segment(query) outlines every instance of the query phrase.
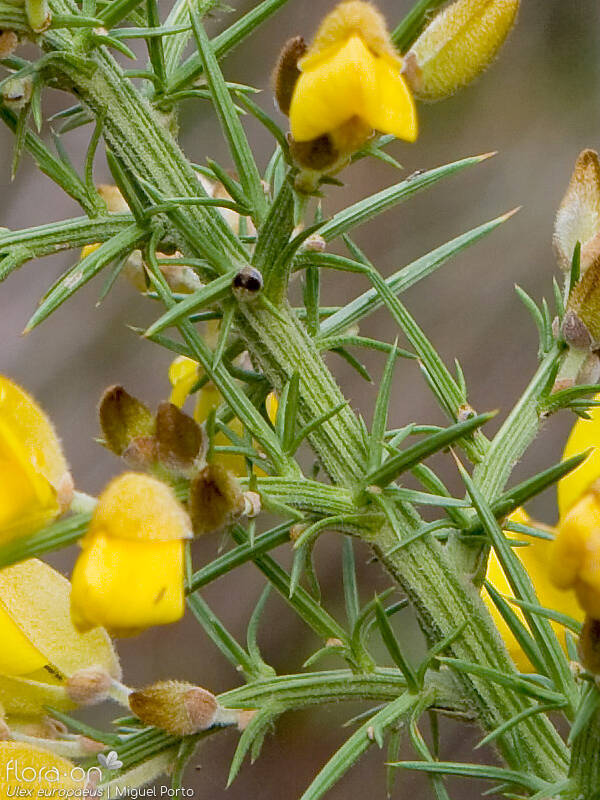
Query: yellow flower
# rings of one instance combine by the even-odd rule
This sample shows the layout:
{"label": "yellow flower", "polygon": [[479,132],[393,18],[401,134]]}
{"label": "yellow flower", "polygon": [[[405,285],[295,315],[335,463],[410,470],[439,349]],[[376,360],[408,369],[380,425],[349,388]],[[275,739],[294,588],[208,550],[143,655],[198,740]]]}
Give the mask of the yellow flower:
{"label": "yellow flower", "polygon": [[82,552],[77,561],[72,578],[71,613],[76,627],[84,631],[101,624],[114,635],[123,636],[133,635],[148,627],[177,621],[184,613],[183,568],[183,541],[192,537],[190,521],[170,488],[157,479],[139,473],[124,473],[109,484],[100,497],[88,531],[82,542]]}
{"label": "yellow flower", "polygon": [[[506,531],[508,537],[528,542],[527,546],[515,548],[515,552],[525,567],[534,585],[539,602],[541,606],[558,610],[578,620],[582,620],[583,616],[573,594],[566,595],[551,582],[548,575],[548,568],[552,550],[552,541]],[[520,671],[529,673],[533,668],[502,616],[487,593],[484,593],[484,600],[493,618],[511,656]],[[500,594],[508,598],[515,597],[494,551],[492,550],[488,562],[486,578]],[[512,522],[526,525],[531,524],[530,518],[523,509],[518,509],[507,518]],[[553,627],[561,643],[564,644],[564,627],[558,623],[552,622]],[[520,609],[513,607],[514,612],[524,624],[526,620]]]}
{"label": "yellow flower", "polygon": [[7,714],[27,717],[44,715],[46,705],[68,710],[73,707],[65,691],[67,680],[79,671],[93,666],[104,670],[111,676],[118,679],[120,675],[119,661],[107,633],[100,629],[81,634],[73,625],[70,615],[70,585],[68,580],[42,561],[31,559],[0,571],[0,704]]}
{"label": "yellow flower", "polygon": [[308,52],[298,63],[300,74],[293,91],[289,112],[291,132],[295,142],[308,142],[328,134],[336,151],[349,154],[360,147],[375,130],[413,142],[417,135],[417,117],[412,95],[401,73],[402,60],[391,43],[383,17],[368,3],[357,0],[348,0],[341,3],[324,19]]}
{"label": "yellow flower", "polygon": [[549,568],[550,580],[561,590],[574,589],[579,603],[586,613],[594,619],[600,619],[600,501],[595,492],[587,492],[568,512],[559,523],[558,534],[552,547]]}
{"label": "yellow flower", "polygon": [[[558,486],[558,498],[559,516],[561,520],[575,504],[592,486],[600,477],[600,407],[589,409],[590,420],[578,418],[567,441],[563,454],[563,460],[567,459],[591,449],[591,453],[583,463],[560,480]],[[600,393],[594,397],[596,401],[600,400]]]}
{"label": "yellow flower", "polygon": [[[192,389],[199,379],[201,372],[198,364],[194,361],[181,355],[173,361],[169,369],[169,378],[172,388],[170,402],[181,408],[184,404]],[[194,417],[198,424],[204,424],[211,411],[219,407],[223,401],[221,394],[210,380],[197,392],[194,413]],[[213,461],[228,469],[238,476],[243,476],[247,474],[245,458],[240,455],[224,453],[217,453]],[[276,394],[272,391],[267,397],[265,403],[268,416],[274,425],[277,412],[278,402]],[[230,446],[231,442],[224,432],[217,432],[214,438],[214,445],[219,446]],[[235,418],[228,422],[228,427],[239,436],[243,436],[243,426],[239,419]]]}
{"label": "yellow flower", "polygon": [[[12,742],[0,742],[0,752],[1,798],[18,797],[20,792],[31,792],[26,796],[55,798],[83,796],[88,777],[93,775],[66,759],[39,747],[28,744]],[[101,777],[99,768],[96,776]]]}
{"label": "yellow flower", "polygon": [[64,511],[72,499],[72,480],[58,438],[52,425],[42,410],[26,392],[8,378],[0,376],[0,543],[35,531],[46,525]]}

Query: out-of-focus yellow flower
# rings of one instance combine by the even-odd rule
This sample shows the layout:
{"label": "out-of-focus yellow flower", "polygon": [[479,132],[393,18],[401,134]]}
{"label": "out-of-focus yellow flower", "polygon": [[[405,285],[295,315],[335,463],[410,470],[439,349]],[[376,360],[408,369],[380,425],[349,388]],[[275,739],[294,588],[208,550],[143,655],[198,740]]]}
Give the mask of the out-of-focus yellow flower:
{"label": "out-of-focus yellow flower", "polygon": [[[549,561],[552,549],[552,541],[506,531],[508,537],[528,542],[527,546],[515,548],[514,552],[520,558],[532,581],[541,606],[557,610],[581,621],[583,616],[574,596],[560,591],[549,579],[548,571]],[[487,593],[484,593],[484,600],[495,622],[513,661],[522,672],[530,672],[533,668],[502,616]],[[489,557],[486,578],[500,594],[508,598],[515,597],[493,549]],[[515,523],[526,525],[532,524],[525,510],[518,508],[507,519]],[[557,623],[551,622],[560,642],[564,644],[564,627]],[[515,613],[524,624],[525,618],[520,609],[513,607]]]}
{"label": "out-of-focus yellow flower", "polygon": [[32,793],[26,795],[33,797],[66,797],[83,796],[88,775],[80,768],[70,761],[44,749],[29,744],[12,742],[0,742],[0,773],[2,777],[1,798],[17,797],[26,790]]}
{"label": "out-of-focus yellow flower", "polygon": [[[178,356],[171,364],[169,370],[169,378],[172,388],[170,402],[181,408],[184,404],[192,389],[199,379],[201,372],[198,364],[193,360],[183,356]],[[212,411],[220,406],[223,401],[221,394],[210,380],[196,393],[196,404],[194,410],[194,418],[200,424],[204,423]],[[247,472],[245,458],[240,455],[225,453],[216,453],[214,461],[239,476],[245,476]],[[265,403],[268,416],[274,425],[278,406],[278,400],[275,393],[271,392],[267,397]],[[228,446],[232,443],[223,432],[217,432],[214,438],[214,444],[218,446]],[[243,432],[243,426],[239,419],[234,418],[228,424],[232,431],[241,436]]]}
{"label": "out-of-focus yellow flower", "polygon": [[106,631],[99,629],[85,633],[79,632],[73,625],[70,615],[70,585],[68,580],[42,561],[32,559],[0,570],[0,705],[7,714],[28,717],[44,715],[46,705],[68,710],[74,706],[64,690],[68,679],[81,670],[96,666],[117,679],[121,676],[118,658]]}
{"label": "out-of-focus yellow flower", "polygon": [[[567,441],[563,454],[565,460],[591,449],[591,453],[584,462],[559,481],[558,488],[558,498],[559,516],[561,520],[575,504],[592,486],[600,477],[600,407],[589,409],[590,420],[578,418]],[[594,397],[596,401],[600,400],[600,393]]]}
{"label": "out-of-focus yellow flower", "polygon": [[118,637],[134,635],[148,627],[173,622],[182,617],[184,610],[183,569],[183,541],[192,537],[190,521],[171,489],[159,480],[140,473],[124,473],[111,482],[101,495],[88,531],[82,542],[82,551],[75,566],[72,579],[71,615],[77,628],[85,630],[101,625]]}
{"label": "out-of-focus yellow flower", "polygon": [[550,578],[556,587],[563,590],[574,589],[579,603],[586,613],[594,619],[600,620],[600,500],[595,492],[587,492],[568,512],[560,521],[557,536],[551,551],[549,570]]}
{"label": "out-of-focus yellow flower", "polygon": [[328,134],[337,153],[350,154],[362,146],[375,130],[413,142],[417,135],[417,117],[412,95],[401,73],[402,60],[391,43],[384,19],[374,7],[361,0],[348,0],[341,3],[324,19],[308,52],[298,63],[300,74],[294,88],[289,111],[291,133],[295,142],[308,142]]}
{"label": "out-of-focus yellow flower", "polygon": [[71,502],[73,488],[71,476],[58,438],[52,424],[31,396],[8,378],[0,376],[0,542],[31,533],[47,524],[65,510]]}

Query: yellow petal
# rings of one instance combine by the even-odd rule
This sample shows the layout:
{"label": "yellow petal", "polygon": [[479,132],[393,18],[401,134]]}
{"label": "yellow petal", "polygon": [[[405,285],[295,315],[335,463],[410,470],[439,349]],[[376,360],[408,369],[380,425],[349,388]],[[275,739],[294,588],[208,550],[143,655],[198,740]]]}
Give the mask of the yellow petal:
{"label": "yellow petal", "polygon": [[52,684],[45,681],[47,673],[41,675],[39,681],[29,678],[11,677],[0,675],[0,703],[7,714],[34,718],[47,715],[48,706],[64,711],[72,710],[76,706],[68,697],[63,684]]}
{"label": "yellow petal", "polygon": [[31,791],[31,797],[61,797],[82,795],[87,779],[86,772],[68,760],[36,746],[28,744],[12,742],[0,742],[0,756],[1,794],[2,799],[21,796],[17,793],[26,789]]}
{"label": "yellow petal", "polygon": [[170,623],[180,619],[184,611],[183,572],[183,543],[179,541],[148,542],[116,539],[97,534],[87,540],[84,548],[76,563],[72,578],[72,614],[76,625],[84,630],[101,624],[115,635],[122,636],[132,635],[150,626]]}
{"label": "yellow petal", "polygon": [[[600,407],[590,409],[590,420],[579,418],[575,424],[567,441],[563,455],[564,460],[582,453],[592,447],[592,451],[586,460],[578,467],[560,480],[558,486],[558,504],[560,518],[564,517],[573,506],[600,476]],[[594,396],[594,400],[600,400],[600,394]]]}
{"label": "yellow petal", "polygon": [[[34,671],[42,670],[36,679],[54,682],[79,670],[94,665],[102,667],[115,677],[120,675],[118,660],[106,631],[99,630],[83,635],[73,626],[70,616],[70,582],[42,561],[31,559],[0,570],[0,640],[3,644],[0,650],[0,674],[33,677]],[[11,647],[5,646],[3,642],[13,642]]]}
{"label": "yellow petal", "polygon": [[305,62],[300,66],[304,70],[296,83],[290,107],[290,126],[292,135],[297,142],[312,140],[336,129],[355,116],[364,118],[368,95],[372,97],[377,94],[375,61],[376,57],[369,51],[360,37],[355,35],[350,37],[347,42],[315,63]]}
{"label": "yellow petal", "polygon": [[181,408],[184,404],[191,390],[199,378],[198,369],[198,364],[191,359],[184,356],[178,356],[171,364],[169,370],[169,380],[173,388],[170,397],[170,402]]}
{"label": "yellow petal", "polygon": [[418,131],[416,110],[413,98],[408,86],[400,73],[398,66],[385,59],[375,59],[376,79],[376,91],[366,97],[365,117],[372,128],[386,134],[392,134],[398,138],[411,142],[416,140]]}
{"label": "yellow petal", "polygon": [[[583,621],[583,615],[574,593],[561,591],[550,581],[549,566],[553,545],[550,541],[528,536],[523,533],[506,532],[506,536],[529,542],[528,547],[519,547],[514,550],[526,569],[533,583],[540,605],[551,608],[571,616],[577,620]],[[521,671],[530,672],[533,668],[500,613],[487,593],[484,593],[484,600],[493,618],[513,660]],[[488,561],[486,578],[500,594],[511,599],[514,595],[502,568],[493,550]],[[509,516],[510,521],[529,525],[529,517],[522,509],[518,509]],[[564,628],[560,624],[551,622],[560,642],[564,644]],[[512,608],[521,621],[525,623],[525,618],[518,607]]]}
{"label": "yellow petal", "polygon": [[[208,383],[198,391],[194,416],[199,425],[204,423],[212,410],[218,408],[224,400],[213,383]],[[214,453],[213,462],[219,464],[239,476],[246,476],[247,472],[245,459],[242,455],[223,453]],[[214,446],[231,446],[231,442],[225,433],[219,431],[215,434],[213,442]],[[228,427],[239,436],[243,436],[243,426],[238,418],[234,418],[228,422]]]}
{"label": "yellow petal", "polygon": [[267,414],[269,419],[274,426],[275,424],[277,415],[278,407],[278,398],[276,392],[270,392],[265,401]]}
{"label": "yellow petal", "polygon": [[549,565],[549,574],[552,581],[559,588],[566,589],[574,586],[590,554],[590,550],[600,553],[600,541],[593,542],[600,534],[600,506],[594,494],[586,494],[582,499],[578,501],[560,521],[556,538],[551,549]]}
{"label": "yellow petal", "polygon": [[1,603],[0,605],[0,635],[2,642],[2,648],[0,652],[0,674],[7,675],[26,675],[42,668],[47,664],[47,658],[35,647],[11,618]]}
{"label": "yellow petal", "polygon": [[172,489],[160,480],[141,473],[128,472],[122,474],[109,483],[99,497],[86,538],[93,537],[98,533],[113,538],[156,542],[192,538],[191,524],[187,515],[177,500]]}
{"label": "yellow petal", "polygon": [[34,531],[58,515],[62,506],[70,501],[70,476],[60,443],[52,425],[42,410],[29,395],[8,378],[0,376],[0,539],[5,541],[15,536]]}
{"label": "yellow petal", "polygon": [[82,260],[93,253],[98,250],[102,243],[94,243],[86,245],[82,248],[80,259]]}

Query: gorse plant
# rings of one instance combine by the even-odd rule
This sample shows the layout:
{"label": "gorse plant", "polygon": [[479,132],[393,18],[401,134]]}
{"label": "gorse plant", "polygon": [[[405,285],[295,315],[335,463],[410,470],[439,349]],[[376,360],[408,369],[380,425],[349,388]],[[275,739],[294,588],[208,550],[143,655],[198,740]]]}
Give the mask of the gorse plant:
{"label": "gorse plant", "polygon": [[[167,774],[175,789],[202,739],[227,729],[239,732],[229,782],[286,711],[348,700],[366,703],[350,737],[318,772],[301,800],[321,799],[371,745],[383,749],[390,780],[410,769],[426,772],[435,797],[448,798],[444,776],[486,779],[498,796],[571,799],[600,797],[600,526],[598,450],[588,451],[598,438],[598,292],[600,224],[600,166],[595,152],[582,153],[557,218],[554,242],[565,285],[554,284],[555,311],[519,292],[539,329],[539,367],[493,438],[483,432],[492,415],[473,411],[460,367],[451,373],[399,295],[504,223],[511,214],[486,222],[385,278],[350,238],[356,227],[487,157],[477,156],[417,173],[327,217],[320,200],[357,159],[376,158],[397,167],[385,147],[395,136],[411,143],[418,132],[416,100],[440,100],[470,82],[492,61],[515,22],[519,0],[420,0],[391,31],[377,9],[360,0],[342,2],[323,20],[310,46],[298,35],[284,45],[274,76],[275,99],[289,120],[289,135],[255,101],[253,87],[225,80],[219,62],[287,1],[263,0],[211,40],[202,22],[217,0],[176,0],[163,22],[154,0],[0,0],[2,65],[0,118],[15,132],[12,174],[25,153],[84,209],[82,217],[0,234],[0,277],[59,249],[72,249],[75,263],[48,291],[26,327],[35,329],[102,270],[108,275],[103,292],[118,291],[120,277],[127,276],[156,308],[156,321],[140,334],[140,349],[158,345],[173,353],[171,398],[152,411],[120,385],[106,389],[99,406],[103,443],[128,466],[95,499],[75,490],[55,431],[35,401],[7,377],[0,381],[0,699],[6,742],[0,744],[1,796],[30,766],[40,790],[136,788]],[[221,694],[172,678],[137,691],[124,685],[110,635],[123,636],[180,619],[185,605],[246,683]],[[263,659],[257,641],[266,590],[250,618],[246,645],[237,641],[201,597],[203,587],[251,561],[315,636],[316,650],[296,674],[281,674]],[[191,164],[177,144],[177,105],[187,97],[210,100],[230,150],[231,164]],[[388,412],[397,359],[414,359],[449,423],[388,429]],[[512,469],[534,439],[543,421],[561,408],[579,415],[563,461],[507,489]],[[368,423],[355,413],[322,357],[335,350],[366,377],[355,349],[378,350],[385,362],[375,405]],[[441,761],[421,722],[445,713],[479,726],[498,754],[470,763]],[[312,553],[324,531],[340,532],[346,618],[340,621],[322,602]],[[364,541],[389,575],[390,589],[364,603],[356,581],[354,539]],[[361,274],[372,284],[346,306],[322,305],[319,276],[327,269]],[[412,605],[430,649],[421,663],[412,663],[392,623],[395,613]],[[69,709],[109,698],[128,709],[106,732],[67,716]],[[559,536],[522,510],[528,499],[559,482]],[[360,321],[382,305],[391,314],[409,349],[359,334]],[[273,138],[273,156],[262,173],[244,132],[241,112],[255,116]],[[54,116],[55,152],[40,137],[44,88],[70,93],[74,103]],[[453,497],[426,461],[439,451],[450,451],[465,486],[464,497]],[[36,557],[78,541],[82,545],[70,584]],[[60,134],[86,124],[91,132],[83,174],[76,171],[64,151]],[[226,529],[233,544],[208,564],[195,564],[193,538]],[[146,69],[123,69],[136,37],[148,45]],[[103,150],[116,186],[94,186],[94,163]],[[15,49],[22,38],[37,43],[40,57],[29,62]],[[306,475],[297,456],[300,449],[313,451],[316,468]],[[289,574],[274,557],[277,547],[294,551]],[[401,737],[413,744],[415,760],[397,761]],[[299,276],[303,302],[292,306],[287,288]],[[392,667],[379,665],[373,654],[386,647]],[[325,655],[339,659],[339,669],[319,669]],[[422,519],[422,505],[438,511],[434,522]],[[263,523],[263,510],[279,518],[274,528]],[[189,395],[195,404],[193,417],[181,410]],[[346,256],[329,250],[333,241],[346,247]],[[401,484],[411,474],[420,490]]]}

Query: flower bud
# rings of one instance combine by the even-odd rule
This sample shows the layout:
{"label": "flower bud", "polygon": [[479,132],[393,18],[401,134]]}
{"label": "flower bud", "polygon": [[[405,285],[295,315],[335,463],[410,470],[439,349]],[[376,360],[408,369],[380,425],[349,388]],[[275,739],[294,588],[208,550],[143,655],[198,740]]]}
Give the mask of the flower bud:
{"label": "flower bud", "polygon": [[121,386],[115,385],[105,390],[99,404],[99,419],[106,446],[117,455],[122,456],[131,443],[139,437],[151,436],[154,432],[155,425],[153,415],[145,405],[131,395]]}
{"label": "flower bud", "polygon": [[104,701],[109,695],[109,691],[113,682],[112,676],[102,667],[93,666],[78,671],[68,678],[66,685],[66,690],[69,697],[72,701],[78,705],[93,705]]}
{"label": "flower bud", "polygon": [[300,76],[298,65],[299,60],[306,52],[307,47],[303,36],[297,36],[288,40],[284,45],[273,73],[274,92],[278,107],[283,114],[288,115],[294,88]]}
{"label": "flower bud", "polygon": [[494,59],[513,26],[519,6],[519,0],[457,0],[436,16],[419,37],[405,57],[404,73],[415,96],[420,100],[435,101],[447,97],[468,84],[483,72]]}
{"label": "flower bud", "polygon": [[585,669],[596,676],[600,676],[600,620],[586,616],[579,640],[578,645],[578,650],[581,662]]}
{"label": "flower bud", "polygon": [[196,421],[183,412],[174,403],[160,403],[156,417],[156,430],[157,452],[159,460],[167,469],[184,474],[188,474],[196,462],[204,455],[205,448],[204,433]]}
{"label": "flower bud", "polygon": [[201,535],[218,530],[244,512],[245,507],[244,496],[235,475],[230,471],[219,464],[214,463],[208,465],[195,476],[190,484],[189,505],[189,510],[195,535]]}
{"label": "flower bud", "polygon": [[129,695],[130,708],[143,722],[166,731],[176,736],[190,735],[209,728],[214,724],[219,707],[215,696],[207,690],[186,682],[176,681],[162,681],[135,692]]}
{"label": "flower bud", "polygon": [[4,84],[2,88],[2,104],[18,115],[30,102],[33,88],[33,82],[31,76],[26,77],[19,77],[9,78]]}
{"label": "flower bud", "polygon": [[25,0],[25,9],[29,24],[35,33],[42,33],[50,26],[52,17],[50,9],[48,4],[48,0]]}
{"label": "flower bud", "polygon": [[580,261],[580,271],[582,275],[600,256],[600,162],[597,152],[586,148],[578,157],[568,187],[557,212],[554,229],[553,244],[559,266],[565,271],[570,270],[576,243],[581,244]]}

